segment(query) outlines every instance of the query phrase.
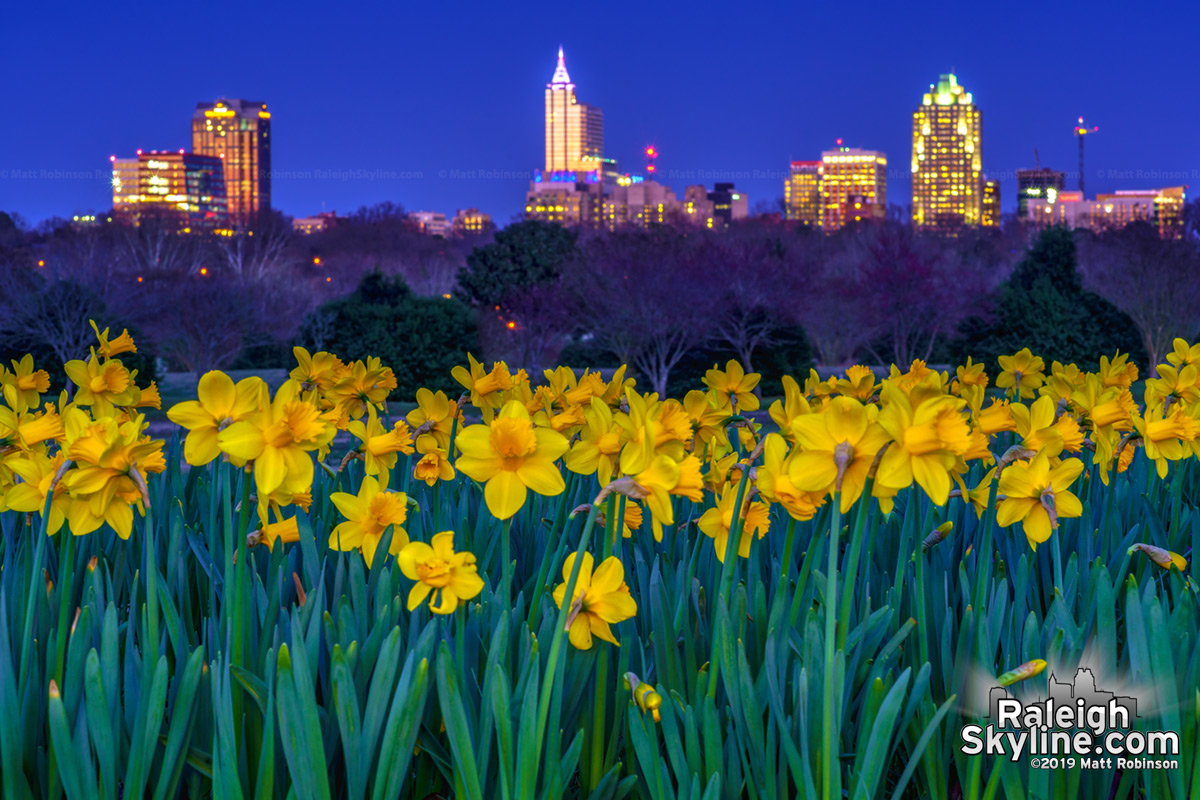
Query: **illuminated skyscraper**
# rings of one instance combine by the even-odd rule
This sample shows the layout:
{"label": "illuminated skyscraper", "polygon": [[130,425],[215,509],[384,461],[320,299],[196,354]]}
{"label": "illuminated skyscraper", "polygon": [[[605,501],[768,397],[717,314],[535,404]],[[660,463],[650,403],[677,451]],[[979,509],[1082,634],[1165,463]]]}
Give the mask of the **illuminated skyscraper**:
{"label": "illuminated skyscraper", "polygon": [[1000,185],[998,180],[990,180],[985,178],[982,184],[981,207],[981,226],[998,226],[1000,222]]}
{"label": "illuminated skyscraper", "polygon": [[603,154],[603,117],[601,109],[577,102],[575,95],[575,86],[571,81],[565,65],[564,53],[560,46],[556,69],[545,91],[545,172],[554,173],[595,171],[600,168],[599,161]]}
{"label": "illuminated skyscraper", "polygon": [[820,192],[821,212],[821,224],[826,232],[832,232],[850,223],[871,219],[882,219],[886,216],[887,200],[887,162],[885,153],[844,147],[822,153]]}
{"label": "illuminated skyscraper", "polygon": [[821,161],[792,161],[789,179],[785,180],[784,194],[787,219],[797,221],[806,226],[817,227],[821,225],[821,199],[820,195]]}
{"label": "illuminated skyscraper", "polygon": [[196,154],[214,156],[225,160],[225,184],[228,195],[228,210],[232,224],[244,226],[255,223],[259,212],[271,207],[271,164],[270,113],[263,102],[221,98],[214,102],[198,102],[192,121],[192,149]]}
{"label": "illuminated skyscraper", "polygon": [[1028,203],[1031,199],[1045,199],[1050,196],[1050,190],[1057,194],[1062,193],[1065,189],[1065,182],[1066,176],[1064,172],[1040,167],[1035,169],[1020,169],[1016,171],[1018,190],[1018,218],[1026,219]]}
{"label": "illuminated skyscraper", "polygon": [[913,224],[921,228],[950,233],[965,225],[980,225],[982,220],[981,112],[953,74],[943,74],[924,96],[921,106],[913,114],[912,178]]}
{"label": "illuminated skyscraper", "polygon": [[183,231],[224,229],[227,222],[227,207],[224,183],[224,166],[220,158],[181,152],[139,151],[136,158],[109,158],[113,166],[113,192],[114,212],[136,224],[150,218],[176,220]]}

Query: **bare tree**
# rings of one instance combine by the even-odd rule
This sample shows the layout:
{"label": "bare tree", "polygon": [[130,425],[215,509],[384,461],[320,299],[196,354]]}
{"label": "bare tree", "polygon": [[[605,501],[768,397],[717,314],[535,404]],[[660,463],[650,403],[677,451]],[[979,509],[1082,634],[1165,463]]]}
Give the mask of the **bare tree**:
{"label": "bare tree", "polygon": [[723,300],[716,307],[713,321],[716,337],[730,346],[747,371],[753,371],[754,353],[775,344],[780,330],[780,308],[789,302],[785,294],[787,264],[783,245],[777,237],[758,234],[740,235],[731,232],[725,236],[711,241],[708,248],[713,268],[709,274]]}
{"label": "bare tree", "polygon": [[5,337],[32,343],[40,342],[50,347],[60,363],[87,356],[90,345],[95,342],[94,333],[89,324],[90,319],[103,320],[106,305],[99,296],[81,284],[70,280],[59,280],[50,283],[23,298],[21,313],[7,322]]}
{"label": "bare tree", "polygon": [[1200,271],[1200,254],[1195,243],[1185,240],[1162,240],[1153,226],[1140,222],[1093,237],[1081,237],[1080,264],[1086,286],[1127,314],[1138,329],[1151,364],[1157,364],[1171,348],[1175,337],[1192,338],[1200,331],[1200,282],[1195,278]]}
{"label": "bare tree", "polygon": [[217,237],[218,248],[223,264],[231,275],[238,280],[254,282],[279,279],[299,263],[299,257],[293,246],[295,235],[287,221],[277,212],[262,215],[258,225],[251,230],[240,231],[229,237]]}
{"label": "bare tree", "polygon": [[584,243],[582,258],[571,267],[571,280],[582,328],[595,342],[635,367],[657,393],[665,394],[670,372],[688,352],[700,346],[710,338],[714,308],[720,299],[710,279],[713,266],[701,253],[696,241],[669,229],[646,232],[634,231],[594,236]]}

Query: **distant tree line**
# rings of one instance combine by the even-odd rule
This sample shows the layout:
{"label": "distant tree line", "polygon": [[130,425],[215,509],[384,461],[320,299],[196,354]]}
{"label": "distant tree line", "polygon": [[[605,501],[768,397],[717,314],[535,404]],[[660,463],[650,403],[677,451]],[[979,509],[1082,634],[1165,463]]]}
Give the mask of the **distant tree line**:
{"label": "distant tree line", "polygon": [[281,214],[267,214],[253,229],[230,236],[181,235],[174,220],[145,217],[136,226],[118,221],[86,225],[52,220],[33,229],[0,212],[0,359],[31,351],[47,366],[86,354],[93,337],[87,319],[136,331],[145,375],[159,358],[171,371],[290,365],[293,344],[334,351],[349,359],[377,354],[396,369],[401,397],[426,384],[449,389],[449,370],[471,352],[484,359],[503,359],[534,374],[562,362],[576,367],[630,364],[645,387],[675,392],[715,362],[733,358],[764,375],[764,391],[776,391],[782,373],[804,376],[812,364],[944,362],[973,358],[993,364],[999,355],[1028,346],[1046,359],[1083,363],[1119,349],[1144,365],[1161,359],[1175,336],[1194,338],[1200,324],[1200,211],[1191,203],[1183,240],[1164,241],[1145,223],[1101,234],[1052,228],[1034,239],[1017,224],[945,238],[925,236],[896,220],[858,224],[829,235],[785,225],[772,216],[750,218],[721,233],[666,226],[614,232],[579,232],[531,220],[471,239],[431,237],[420,233],[398,205],[386,204],[361,209],[323,233],[299,236]]}

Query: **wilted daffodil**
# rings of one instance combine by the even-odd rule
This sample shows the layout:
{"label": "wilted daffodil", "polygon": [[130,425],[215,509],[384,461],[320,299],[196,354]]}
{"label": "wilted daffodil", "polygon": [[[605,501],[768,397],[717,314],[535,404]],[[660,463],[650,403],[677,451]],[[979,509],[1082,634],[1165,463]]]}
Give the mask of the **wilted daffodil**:
{"label": "wilted daffodil", "polygon": [[1077,459],[1066,459],[1052,467],[1050,456],[1043,451],[1028,461],[1017,461],[1007,467],[1001,474],[997,493],[1004,498],[998,502],[996,516],[998,525],[1007,527],[1019,521],[1031,547],[1036,550],[1037,545],[1048,540],[1059,519],[1078,517],[1082,514],[1082,504],[1069,488],[1083,470],[1083,463]]}
{"label": "wilted daffodil", "polygon": [[[593,643],[593,636],[619,646],[609,626],[637,615],[637,606],[624,581],[623,565],[615,556],[607,558],[593,573],[593,556],[585,552],[574,589],[568,617],[569,640],[576,649],[589,650]],[[566,558],[562,572],[564,581],[555,588],[552,596],[558,608],[562,606],[576,555],[572,553]]]}
{"label": "wilted daffodil", "polygon": [[236,384],[223,372],[209,371],[200,378],[197,389],[199,399],[175,404],[167,413],[168,419],[189,431],[184,443],[184,458],[191,466],[203,466],[218,456],[221,450],[218,444],[218,433],[229,425],[258,412],[269,400],[267,385],[262,379],[254,376],[246,378]]}
{"label": "wilted daffodil", "polygon": [[788,470],[788,477],[796,488],[803,491],[838,491],[841,512],[846,513],[861,494],[876,454],[888,442],[888,434],[876,423],[871,420],[867,407],[853,398],[833,397],[821,414],[804,415],[792,420],[792,431],[802,450],[792,455]]}
{"label": "wilted daffodil", "polygon": [[755,410],[759,408],[759,398],[752,392],[762,377],[757,373],[746,373],[740,363],[735,360],[729,360],[724,371],[714,367],[706,372],[703,382],[719,396],[728,398],[738,412]]}
{"label": "wilted daffodil", "polygon": [[439,614],[449,614],[454,612],[460,602],[468,600],[478,595],[484,586],[483,580],[478,576],[475,556],[468,552],[455,552],[453,545],[454,531],[445,531],[435,535],[429,545],[419,541],[410,543],[401,550],[398,559],[399,566],[406,577],[417,582],[409,593],[407,607],[411,612],[432,594],[429,605],[433,612]]}
{"label": "wilted daffodil", "polygon": [[[732,486],[726,486],[720,495],[717,506],[704,512],[697,524],[701,531],[714,540],[715,553],[719,561],[723,564],[728,544],[728,539],[733,527],[737,492]],[[743,506],[741,510],[742,528],[736,550],[739,557],[749,558],[751,542],[756,536],[760,539],[764,536],[769,528],[769,510],[764,502],[743,500]]]}
{"label": "wilted daffodil", "polygon": [[409,543],[407,532],[401,526],[407,518],[407,496],[403,493],[384,490],[375,478],[369,476],[364,478],[357,495],[343,492],[331,493],[330,498],[346,520],[334,528],[329,538],[330,549],[347,551],[360,548],[369,568],[373,564],[376,550],[388,525],[393,527],[391,543],[388,552],[398,555],[403,547]]}
{"label": "wilted daffodil", "polygon": [[1015,399],[1032,399],[1045,380],[1044,370],[1046,365],[1041,357],[1033,355],[1029,348],[1025,348],[1014,355],[1000,356],[998,360],[1002,371],[997,378],[996,383],[997,388],[1006,389],[1009,396]]}
{"label": "wilted daffodil", "polygon": [[416,444],[416,450],[421,456],[413,470],[413,477],[424,482],[431,487],[438,481],[449,481],[454,479],[455,471],[448,457],[447,451],[440,447],[436,437],[430,434],[426,434],[418,437]]}
{"label": "wilted daffodil", "polygon": [[484,424],[468,426],[458,435],[456,443],[462,453],[454,464],[457,469],[478,482],[485,483],[485,499],[490,512],[498,519],[510,519],[524,505],[528,489],[545,496],[556,496],[564,490],[565,484],[562,474],[555,463],[566,452],[568,445],[566,438],[551,429],[534,427],[527,409],[519,401],[509,401],[488,425]]}

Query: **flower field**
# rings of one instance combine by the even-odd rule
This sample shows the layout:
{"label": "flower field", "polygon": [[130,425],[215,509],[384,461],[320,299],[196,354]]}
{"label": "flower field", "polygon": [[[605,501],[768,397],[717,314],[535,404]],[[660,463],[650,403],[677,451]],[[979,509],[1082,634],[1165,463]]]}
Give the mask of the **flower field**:
{"label": "flower field", "polygon": [[[260,379],[203,374],[195,398],[170,407],[171,435],[151,439],[142,409],[160,406],[158,392],[120,362],[137,344],[100,328],[90,356],[64,365],[72,387],[58,396],[31,357],[0,369],[0,793],[2,797],[513,798],[1200,798],[1200,646],[1194,542],[1200,534],[1200,347],[1181,341],[1148,378],[1119,354],[1091,373],[1023,351],[1001,359],[996,375],[971,362],[943,374],[918,361],[881,379],[863,366],[836,377],[784,378],[784,397],[760,409],[756,376],[734,362],[710,370],[684,398],[658,398],[625,375],[557,369],[538,377],[475,361],[454,371],[462,397],[421,390],[404,418],[388,413],[395,375],[375,358],[353,363],[297,348],[292,378],[272,395]],[[1179,733],[1178,769],[1037,769],[1026,760],[963,755],[959,730],[985,716],[990,686],[1038,687],[1082,664],[1138,693],[1138,728]]]}

